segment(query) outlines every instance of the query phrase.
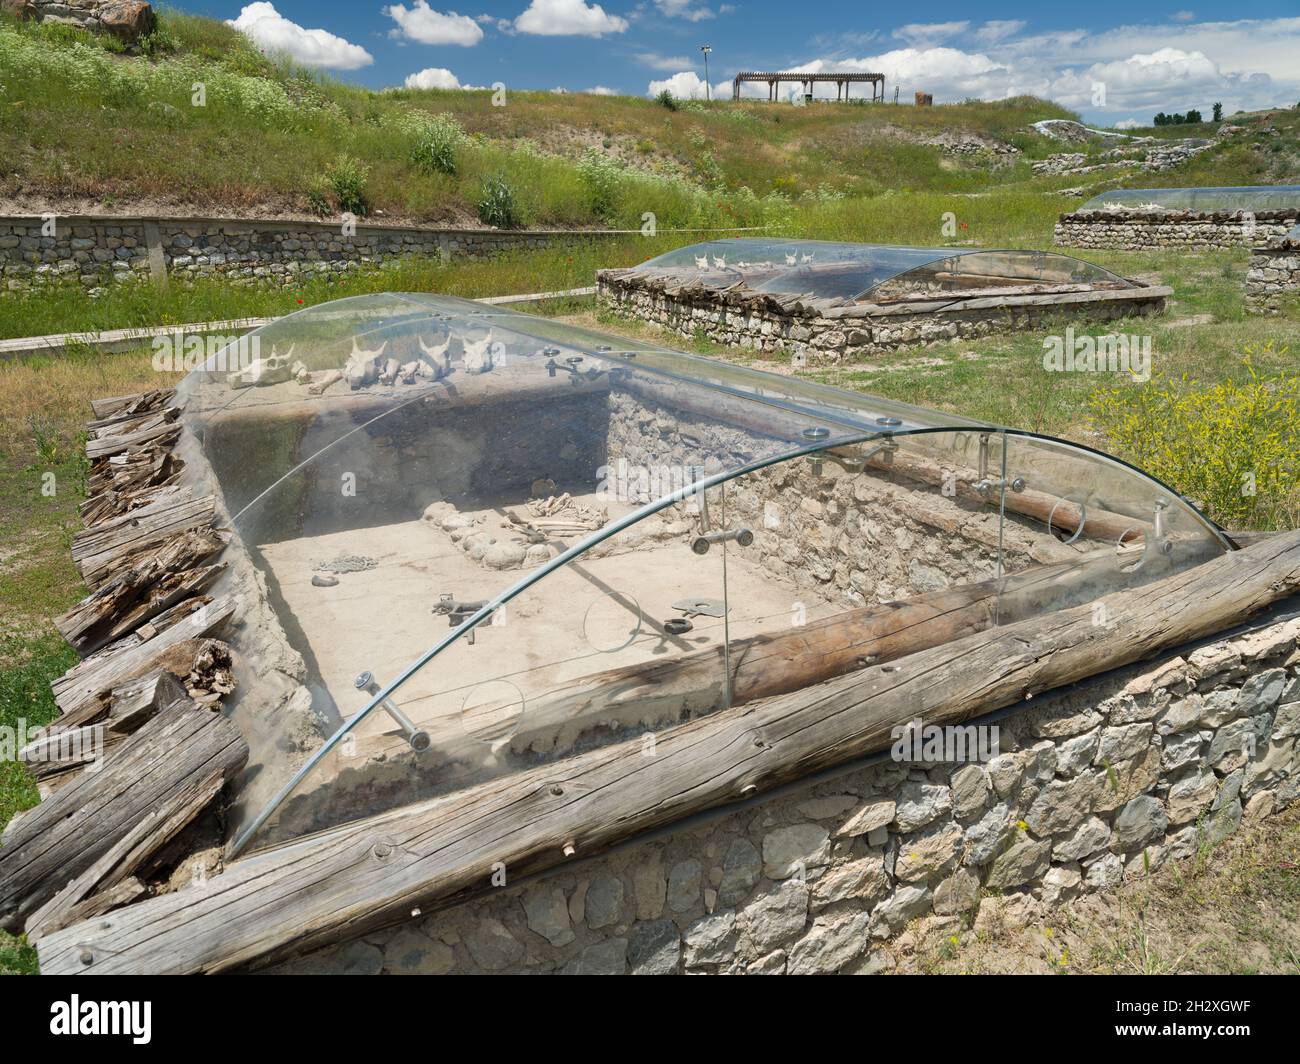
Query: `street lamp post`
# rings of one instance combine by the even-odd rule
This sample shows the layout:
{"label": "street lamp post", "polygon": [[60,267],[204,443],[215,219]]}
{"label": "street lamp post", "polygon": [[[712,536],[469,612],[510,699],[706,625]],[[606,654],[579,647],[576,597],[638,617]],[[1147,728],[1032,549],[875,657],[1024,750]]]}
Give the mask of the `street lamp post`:
{"label": "street lamp post", "polygon": [[706,102],[711,100],[711,88],[709,80],[708,65],[708,55],[712,50],[711,45],[702,45],[700,49],[704,57],[706,97]]}

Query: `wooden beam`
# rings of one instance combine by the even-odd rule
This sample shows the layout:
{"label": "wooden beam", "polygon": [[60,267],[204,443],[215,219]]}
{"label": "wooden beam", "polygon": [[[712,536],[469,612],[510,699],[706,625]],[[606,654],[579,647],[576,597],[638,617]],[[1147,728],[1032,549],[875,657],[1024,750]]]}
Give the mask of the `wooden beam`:
{"label": "wooden beam", "polygon": [[89,587],[95,588],[178,533],[212,526],[215,514],[215,499],[209,495],[194,500],[187,489],[161,501],[107,520],[74,536],[72,551],[73,561]]}
{"label": "wooden beam", "polygon": [[[631,724],[711,711],[725,703],[725,671],[730,662],[732,706],[790,692],[946,643],[991,628],[1092,599],[1125,566],[1136,564],[1142,551],[1102,549],[1068,562],[1033,566],[1018,573],[834,614],[799,627],[732,641],[726,654],[720,645],[663,661],[622,666],[579,678],[530,701],[528,712],[508,745],[513,751],[544,753],[572,746],[584,732],[616,721],[625,707]],[[1168,575],[1174,558],[1158,554],[1123,579],[1130,587]],[[457,720],[444,735],[422,720],[435,745],[465,746],[463,727]],[[503,706],[481,708],[488,717]]]}
{"label": "wooden beam", "polygon": [[1221,630],[1300,590],[1300,532],[1290,532],[1142,587],[1103,597],[1110,625],[1097,625],[1091,603],[999,627],[797,692],[751,703],[658,733],[653,757],[634,739],[368,819],[237,861],[199,888],[182,889],[49,934],[37,944],[42,970],[49,974],[221,972],[299,952],[408,918],[413,908],[446,903],[489,890],[494,863],[502,861],[514,877],[556,866],[569,854],[590,855],[617,841],[887,747],[896,724],[919,716],[931,725],[959,722]]}
{"label": "wooden beam", "polygon": [[132,634],[104,647],[51,683],[56,702],[65,715],[84,709],[127,681],[151,672],[165,663],[165,656],[187,641],[199,639],[223,625],[233,614],[235,602],[231,596],[223,596],[200,607],[164,629],[143,637],[150,625],[159,623],[158,617]]}
{"label": "wooden beam", "polygon": [[84,773],[25,815],[0,852],[0,926],[15,930],[30,916],[158,810],[168,809],[177,795],[188,795],[197,781],[216,773],[229,780],[244,763],[249,750],[237,726],[224,717],[188,702],[169,706],[133,734],[95,770]]}
{"label": "wooden beam", "polygon": [[206,527],[177,533],[160,544],[152,552],[141,555],[54,622],[59,631],[78,652],[85,655],[126,634],[147,620],[183,599],[206,589],[225,566],[203,564],[226,547],[230,535]]}

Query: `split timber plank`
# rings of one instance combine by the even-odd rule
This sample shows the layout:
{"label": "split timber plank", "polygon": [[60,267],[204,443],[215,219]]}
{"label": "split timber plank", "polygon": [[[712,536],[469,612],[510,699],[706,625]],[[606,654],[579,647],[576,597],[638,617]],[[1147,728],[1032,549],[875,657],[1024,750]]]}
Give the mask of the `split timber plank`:
{"label": "split timber plank", "polygon": [[[32,943],[43,934],[74,922],[70,917],[92,896],[116,888],[199,814],[220,791],[224,783],[223,771],[217,770],[184,781],[92,864],[27,919],[23,929]],[[190,712],[203,712],[191,706]]]}
{"label": "split timber plank", "polygon": [[153,554],[120,571],[53,623],[71,645],[84,655],[119,637],[182,599],[207,587],[222,569],[221,565],[204,566],[205,562],[223,549],[230,536],[208,528],[178,533],[162,543]]}
{"label": "split timber plank", "polygon": [[174,397],[175,393],[174,389],[157,389],[146,392],[90,400],[91,406],[98,424],[102,424],[117,417],[132,416],[142,411],[162,407]]}
{"label": "split timber plank", "polygon": [[654,758],[635,739],[333,830],[235,862],[199,889],[185,888],[52,933],[36,944],[46,974],[216,972],[277,959],[407,918],[413,908],[457,900],[488,889],[494,862],[504,862],[516,877],[562,864],[566,848],[584,856],[658,826],[888,747],[895,725],[918,716],[932,724],[956,723],[1227,628],[1300,589],[1300,532],[1290,532],[1143,587],[1103,597],[1112,625],[1096,626],[1091,603],[991,630],[897,660],[888,671],[872,668],[796,692],[733,709],[658,733]]}
{"label": "split timber plank", "polygon": [[72,552],[74,564],[91,589],[97,588],[123,567],[177,533],[211,526],[215,516],[215,499],[209,495],[194,500],[187,489],[180,494],[105,521],[74,536]]}
{"label": "split timber plank", "polygon": [[187,702],[166,708],[132,736],[95,771],[83,774],[26,814],[0,852],[0,925],[13,930],[136,828],[138,824],[156,810],[167,808],[178,793],[188,793],[197,781],[216,773],[228,781],[247,759],[248,748],[237,726],[226,718]]}
{"label": "split timber plank", "polygon": [[170,447],[179,437],[183,428],[165,413],[148,419],[132,431],[122,434],[114,434],[88,439],[86,445],[86,455],[90,460],[153,444]]}
{"label": "split timber plank", "polygon": [[[172,673],[160,669],[114,689],[107,698],[91,702],[76,713],[66,714],[44,729],[41,737],[18,751],[18,758],[38,781],[72,770],[90,758],[86,747],[79,745],[79,739],[99,738],[106,750],[136,730],[163,709],[188,699],[185,689]],[[99,737],[83,734],[93,728],[101,729]],[[69,738],[70,733],[80,735],[78,739]]]}
{"label": "split timber plank", "polygon": [[164,654],[188,640],[200,638],[215,630],[233,614],[236,602],[229,596],[222,596],[148,639],[134,640],[129,636],[120,642],[128,645],[111,644],[75,666],[51,684],[56,702],[64,714],[74,713],[99,700],[113,689],[152,670]]}

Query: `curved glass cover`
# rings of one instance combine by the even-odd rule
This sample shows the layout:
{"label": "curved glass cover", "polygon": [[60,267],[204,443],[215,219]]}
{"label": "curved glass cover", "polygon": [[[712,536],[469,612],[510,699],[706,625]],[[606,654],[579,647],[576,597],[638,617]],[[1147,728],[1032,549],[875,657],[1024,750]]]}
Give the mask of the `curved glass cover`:
{"label": "curved glass cover", "polygon": [[1223,211],[1249,210],[1258,211],[1300,208],[1300,184],[1299,185],[1130,189],[1119,189],[1102,193],[1085,202],[1078,210],[1133,210],[1147,208],[1164,210]]}
{"label": "curved glass cover", "polygon": [[689,282],[720,291],[743,286],[751,291],[853,302],[886,302],[893,298],[958,292],[978,297],[1011,287],[1062,290],[1061,286],[1128,288],[1134,283],[1091,263],[1054,252],[894,246],[771,238],[734,238],[709,241],[669,251],[636,267],[632,273],[679,283]]}
{"label": "curved glass cover", "polygon": [[[338,300],[278,320],[210,359],[181,383],[188,476],[206,476],[235,535],[223,589],[240,596],[236,689],[229,707],[251,746],[230,821],[236,850],[269,845],[418,800],[475,787],[618,743],[649,744],[667,728],[862,669],[981,628],[1084,602],[1228,550],[1221,533],[1175,492],[1129,467],[1086,448],[447,297],[387,294]],[[881,627],[901,606],[919,610],[904,646]]]}

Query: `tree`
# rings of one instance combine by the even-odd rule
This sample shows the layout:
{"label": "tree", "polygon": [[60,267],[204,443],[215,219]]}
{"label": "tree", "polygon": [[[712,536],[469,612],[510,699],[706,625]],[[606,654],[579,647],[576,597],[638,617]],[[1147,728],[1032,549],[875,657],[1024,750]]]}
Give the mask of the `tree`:
{"label": "tree", "polygon": [[1216,123],[1221,122],[1223,117],[1223,105],[1219,102],[1213,103],[1212,116],[1212,120]]}

